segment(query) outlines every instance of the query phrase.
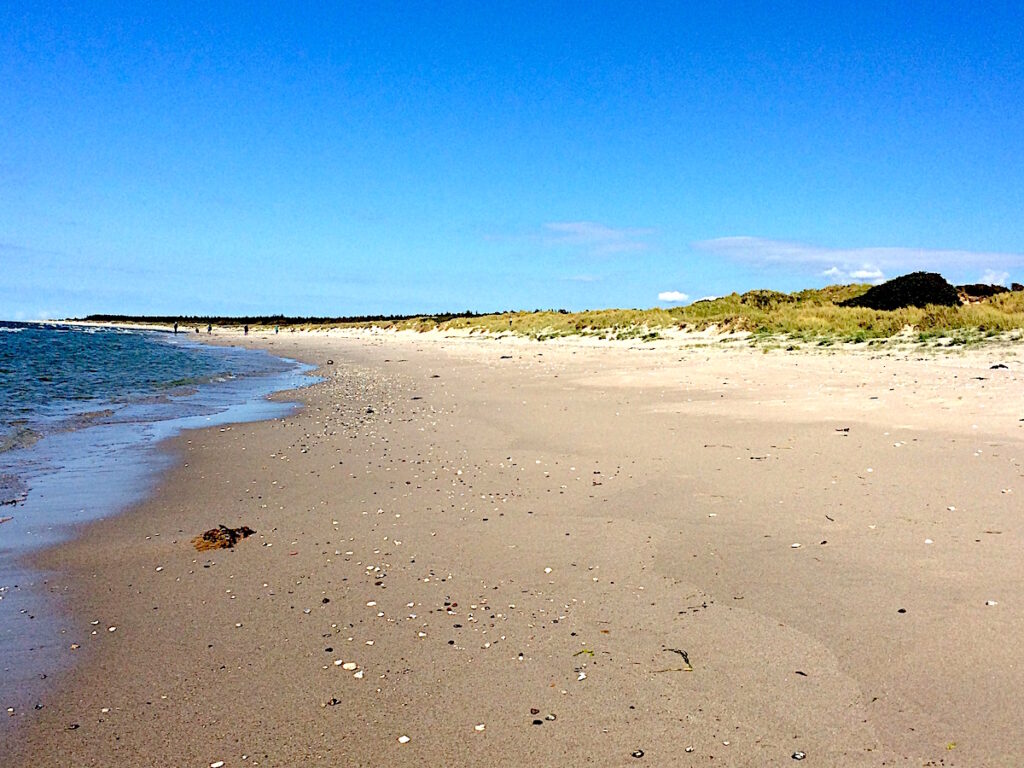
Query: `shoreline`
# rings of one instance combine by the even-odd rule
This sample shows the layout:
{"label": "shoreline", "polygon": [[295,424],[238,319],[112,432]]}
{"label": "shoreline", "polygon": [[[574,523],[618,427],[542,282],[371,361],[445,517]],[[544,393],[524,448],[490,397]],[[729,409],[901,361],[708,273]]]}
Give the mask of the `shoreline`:
{"label": "shoreline", "polygon": [[[39,696],[52,688],[47,681],[57,673],[59,665],[71,662],[62,649],[66,612],[58,612],[52,603],[54,570],[33,567],[34,556],[78,537],[94,520],[117,516],[144,502],[173,461],[162,445],[177,434],[254,420],[275,418],[293,408],[292,404],[270,402],[266,395],[302,387],[306,367],[293,361],[276,361],[273,366],[240,373],[237,380],[213,379],[173,393],[173,401],[161,395],[133,398],[115,395],[108,408],[83,412],[41,425],[24,448],[4,457],[7,476],[21,485],[22,498],[3,508],[3,551],[0,555],[0,617],[3,621],[4,683],[0,687],[0,701],[8,716],[0,724],[0,731],[7,730],[14,721],[10,715],[39,702]],[[117,417],[103,423],[94,423],[97,417],[111,417],[119,408]]]}
{"label": "shoreline", "polygon": [[[67,627],[87,658],[59,682],[62,692],[27,717],[9,751],[18,766],[45,755],[55,764],[108,765],[115,759],[202,765],[291,764],[300,759],[343,759],[348,764],[494,763],[498,756],[530,751],[539,758],[621,765],[638,749],[659,761],[704,758],[726,765],[781,760],[800,750],[820,764],[877,765],[944,759],[946,765],[1000,765],[1024,751],[998,723],[1013,711],[1013,688],[1024,681],[1000,640],[1024,629],[1017,599],[1022,531],[1010,504],[1022,437],[1010,394],[1020,390],[1016,371],[991,371],[983,353],[955,363],[691,350],[672,355],[551,343],[284,334],[231,339],[320,364],[325,381],[300,392],[303,410],[285,419],[190,432],[170,442],[178,461],[142,506],[89,526],[80,539],[39,554],[39,563],[64,573],[53,585],[73,607]],[[195,553],[187,540],[218,523],[253,526],[258,532],[229,552]],[[683,670],[669,648],[686,650],[694,671]],[[960,649],[957,669],[948,669],[950,648]]]}

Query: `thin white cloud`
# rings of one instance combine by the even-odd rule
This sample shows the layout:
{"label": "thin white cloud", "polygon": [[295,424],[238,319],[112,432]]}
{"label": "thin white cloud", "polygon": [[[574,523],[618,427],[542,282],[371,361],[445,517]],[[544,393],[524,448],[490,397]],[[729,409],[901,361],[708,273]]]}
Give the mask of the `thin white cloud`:
{"label": "thin white cloud", "polygon": [[993,285],[1005,286],[1008,281],[1010,276],[1008,272],[1004,271],[998,271],[991,269],[987,269],[980,280],[980,282]]}
{"label": "thin white cloud", "polygon": [[650,247],[647,238],[656,232],[652,228],[615,228],[597,222],[581,221],[573,222],[551,222],[543,224],[546,234],[542,237],[544,244],[558,246],[570,246],[584,249],[592,255],[611,255],[621,253],[644,251]]}
{"label": "thin white cloud", "polygon": [[679,291],[674,290],[670,291],[658,292],[658,300],[662,302],[677,303],[681,303],[686,301],[690,298],[688,295]]}
{"label": "thin white cloud", "polygon": [[920,270],[948,273],[960,279],[965,278],[964,271],[986,268],[998,277],[1003,273],[995,270],[1024,269],[1024,254],[933,249],[919,249],[896,247],[875,247],[846,249],[820,247],[798,242],[744,236],[719,238],[693,243],[696,249],[721,255],[734,260],[745,261],[765,266],[787,266],[819,271],[821,275],[834,279],[879,282],[887,275],[894,275]]}

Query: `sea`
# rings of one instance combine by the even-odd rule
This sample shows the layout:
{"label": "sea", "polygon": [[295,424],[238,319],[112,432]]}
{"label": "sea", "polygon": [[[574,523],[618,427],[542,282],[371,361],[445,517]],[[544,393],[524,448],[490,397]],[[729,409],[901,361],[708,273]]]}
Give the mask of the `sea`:
{"label": "sea", "polygon": [[187,429],[283,417],[298,406],[267,399],[270,394],[309,385],[311,366],[252,349],[204,344],[202,334],[67,325],[0,322],[0,711],[0,728],[31,706],[38,706],[46,681],[68,656],[57,640],[61,619],[58,606],[47,597],[48,574],[33,570],[24,557],[32,551],[67,540],[84,523],[115,514],[144,499],[170,460],[158,443]]}

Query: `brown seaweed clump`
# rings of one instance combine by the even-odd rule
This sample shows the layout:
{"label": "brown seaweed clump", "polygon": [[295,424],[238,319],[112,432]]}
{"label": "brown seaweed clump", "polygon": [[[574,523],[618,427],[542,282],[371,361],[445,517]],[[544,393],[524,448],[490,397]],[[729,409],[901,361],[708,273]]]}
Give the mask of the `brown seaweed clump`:
{"label": "brown seaweed clump", "polygon": [[197,551],[216,549],[232,549],[238,541],[257,532],[247,526],[235,528],[229,528],[221,524],[218,528],[212,528],[191,540]]}

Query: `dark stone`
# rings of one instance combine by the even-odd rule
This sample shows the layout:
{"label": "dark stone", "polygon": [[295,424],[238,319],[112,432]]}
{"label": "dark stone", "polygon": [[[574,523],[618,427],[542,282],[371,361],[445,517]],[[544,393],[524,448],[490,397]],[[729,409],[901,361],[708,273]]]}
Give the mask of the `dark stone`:
{"label": "dark stone", "polygon": [[893,310],[909,307],[924,307],[928,305],[953,306],[962,305],[957,289],[938,274],[927,272],[915,272],[872,287],[862,295],[840,302],[839,306],[850,307],[863,307],[878,310]]}
{"label": "dark stone", "polygon": [[26,483],[17,476],[9,474],[0,474],[0,505],[14,505],[23,502],[27,497],[29,488]]}

